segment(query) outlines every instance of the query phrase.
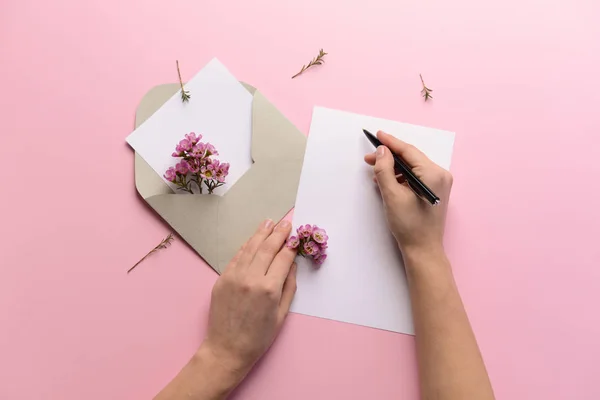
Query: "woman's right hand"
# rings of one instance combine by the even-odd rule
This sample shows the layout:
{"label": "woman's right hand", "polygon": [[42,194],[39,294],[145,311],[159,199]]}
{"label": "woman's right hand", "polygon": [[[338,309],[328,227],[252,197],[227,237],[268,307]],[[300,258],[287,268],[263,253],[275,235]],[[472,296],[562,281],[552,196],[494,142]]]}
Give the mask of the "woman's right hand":
{"label": "woman's right hand", "polygon": [[[443,239],[447,207],[453,179],[451,174],[433,162],[415,147],[379,130],[377,137],[384,145],[377,148],[376,152],[365,156],[365,161],[373,167],[376,181],[379,187],[382,196],[390,230],[396,239],[404,257],[411,254],[429,253],[443,251]],[[411,190],[401,177],[396,177],[393,158],[390,150],[399,156],[412,168],[412,172],[422,180],[440,199],[440,205],[434,206],[420,198]]]}

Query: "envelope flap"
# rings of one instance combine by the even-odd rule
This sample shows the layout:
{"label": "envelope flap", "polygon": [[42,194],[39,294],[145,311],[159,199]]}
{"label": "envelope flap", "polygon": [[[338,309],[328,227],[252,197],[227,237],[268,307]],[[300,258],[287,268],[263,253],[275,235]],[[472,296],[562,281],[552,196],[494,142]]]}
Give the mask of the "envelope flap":
{"label": "envelope flap", "polygon": [[252,167],[223,197],[219,207],[219,272],[223,272],[224,268],[239,248],[252,234],[261,221],[267,218],[277,221],[283,218],[293,207],[295,202],[306,144],[306,137],[271,103],[258,91],[258,90],[244,85],[253,93],[252,126],[252,154],[254,163]]}
{"label": "envelope flap", "polygon": [[218,213],[220,198],[216,196],[181,194],[164,194],[150,197],[146,199],[148,204],[210,265],[214,267],[218,265]]}
{"label": "envelope flap", "polygon": [[222,200],[219,206],[219,272],[222,272],[236,252],[254,232],[260,223],[267,218],[277,221],[281,220],[294,206],[297,193],[302,166],[301,162],[290,160],[272,160],[271,159],[256,162],[250,170],[235,185]]}
{"label": "envelope flap", "polygon": [[254,93],[252,115],[252,130],[253,134],[252,143],[252,156],[255,162],[261,159],[277,159],[303,161],[304,153],[306,142],[306,137],[271,103],[257,90]]}

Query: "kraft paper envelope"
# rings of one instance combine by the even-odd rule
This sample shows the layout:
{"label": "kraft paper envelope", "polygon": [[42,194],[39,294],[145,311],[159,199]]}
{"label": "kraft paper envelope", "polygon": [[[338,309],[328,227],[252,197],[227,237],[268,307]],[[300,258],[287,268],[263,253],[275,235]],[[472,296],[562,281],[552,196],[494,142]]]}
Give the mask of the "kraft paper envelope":
{"label": "kraft paper envelope", "polygon": [[[135,181],[138,192],[149,205],[214,269],[220,274],[237,251],[253,233],[262,221],[267,218],[277,221],[282,218],[294,207],[306,144],[306,137],[288,120],[255,88],[243,84],[253,96],[252,109],[252,140],[251,153],[254,165],[222,196],[202,194],[175,194],[158,174],[136,152],[135,159]],[[137,109],[135,123],[137,128],[179,90],[179,84],[165,84],[153,88],[145,95]]]}

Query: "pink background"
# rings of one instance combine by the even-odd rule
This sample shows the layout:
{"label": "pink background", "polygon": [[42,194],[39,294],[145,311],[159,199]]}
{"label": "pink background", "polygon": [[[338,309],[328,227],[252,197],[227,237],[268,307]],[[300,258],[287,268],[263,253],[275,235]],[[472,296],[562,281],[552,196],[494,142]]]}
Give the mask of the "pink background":
{"label": "pink background", "polygon": [[[210,290],[217,276],[181,241],[148,260],[129,276],[124,272],[170,231],[138,197],[133,184],[133,155],[123,139],[131,132],[136,104],[151,86],[176,80],[175,59],[179,59],[186,79],[216,55],[238,78],[256,86],[306,133],[314,104],[455,131],[457,135],[452,169],[455,181],[447,232],[447,247],[463,297],[499,399],[600,399],[597,380],[600,330],[600,245],[599,173],[600,143],[600,4],[597,0],[411,1],[277,0],[235,1],[199,0],[87,0],[0,0],[0,179],[4,183],[0,203],[0,399],[147,399],[156,393],[184,364],[203,338]],[[413,337],[292,314],[274,348],[236,393],[234,399],[416,399],[418,395]],[[293,81],[289,78],[322,47],[329,53],[326,64]],[[433,90],[434,100],[425,104],[420,96],[419,72]]]}

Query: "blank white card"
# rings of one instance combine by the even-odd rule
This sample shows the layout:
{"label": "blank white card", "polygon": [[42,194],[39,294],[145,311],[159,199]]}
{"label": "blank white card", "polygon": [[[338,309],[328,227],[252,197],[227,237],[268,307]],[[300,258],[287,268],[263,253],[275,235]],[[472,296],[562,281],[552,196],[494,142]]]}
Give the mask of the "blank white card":
{"label": "blank white card", "polygon": [[[184,85],[191,96],[189,102],[182,102],[181,91],[178,91],[132,133],[126,139],[131,146],[153,169],[161,178],[169,167],[175,166],[182,159],[171,156],[180,140],[188,133],[193,132],[203,135],[202,141],[212,143],[220,153],[216,158],[222,162],[227,162],[231,165],[226,185],[215,190],[216,195],[223,195],[252,166],[251,149],[252,130],[251,125],[252,102],[253,97],[216,57]],[[175,185],[165,180],[168,185],[177,193]]]}
{"label": "blank white card", "polygon": [[375,149],[362,133],[363,128],[375,133],[382,130],[416,146],[441,167],[449,170],[455,133],[318,107],[314,108],[313,115],[294,213],[294,227],[309,223],[326,229],[329,236],[328,258],[320,268],[314,268],[308,260],[298,258],[298,290],[292,305],[293,312],[408,334],[414,334],[408,289],[400,254],[387,226],[379,192],[372,180],[372,168],[363,162],[363,156]]}

